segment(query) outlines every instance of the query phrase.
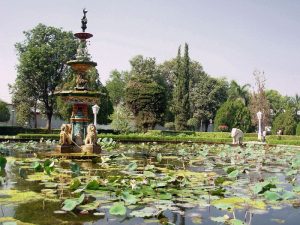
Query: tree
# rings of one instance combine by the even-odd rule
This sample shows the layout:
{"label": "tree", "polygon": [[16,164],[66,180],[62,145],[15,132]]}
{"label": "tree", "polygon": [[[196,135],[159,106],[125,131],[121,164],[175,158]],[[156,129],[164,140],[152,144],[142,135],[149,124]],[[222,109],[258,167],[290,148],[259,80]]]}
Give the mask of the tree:
{"label": "tree", "polygon": [[5,122],[9,121],[10,117],[10,113],[6,103],[1,101],[0,102],[0,122]]}
{"label": "tree", "polygon": [[[15,85],[14,84],[13,98],[20,99],[17,95],[21,95],[23,87],[28,87],[27,97],[30,93],[40,104],[40,108],[47,118],[47,129],[51,129],[51,121],[55,106],[56,103],[54,93],[55,89],[62,81],[67,69],[66,62],[74,57],[76,53],[77,44],[71,32],[66,32],[61,29],[41,24],[36,26],[36,27],[29,31],[24,32],[25,38],[24,42],[16,43],[15,47],[18,53],[19,59],[19,63],[17,66],[18,72]],[[31,108],[34,101],[30,100],[28,104]]]}
{"label": "tree", "polygon": [[127,133],[131,131],[134,131],[135,129],[133,122],[133,120],[131,114],[127,108],[122,104],[118,104],[115,108],[114,112],[113,113],[110,117],[111,122],[111,126],[114,130],[119,131],[123,133]]}
{"label": "tree", "polygon": [[232,80],[229,87],[228,94],[228,98],[231,100],[241,100],[246,106],[247,104],[248,106],[250,97],[248,89],[251,86],[248,84],[246,84],[242,86],[239,85],[236,81]]}
{"label": "tree", "polygon": [[123,72],[125,71],[120,72],[116,70],[113,70],[110,74],[109,79],[106,83],[106,89],[108,90],[109,96],[114,106],[117,106],[120,102],[124,102],[124,96],[126,82],[125,84],[126,77],[129,77],[128,72]]}
{"label": "tree", "polygon": [[136,124],[139,129],[145,131],[149,129],[153,129],[156,123],[161,123],[163,118],[166,107],[166,101],[165,86],[164,81],[161,77],[157,66],[156,65],[155,58],[144,58],[140,55],[133,58],[130,62],[132,67],[130,73],[130,77],[129,81],[126,86],[125,91],[125,101],[127,106],[133,114],[135,119]]}
{"label": "tree", "polygon": [[285,109],[287,105],[287,101],[285,97],[281,95],[278,91],[274,90],[266,90],[266,96],[268,101],[270,105],[271,115],[272,116],[274,117],[280,113],[282,113],[284,109]]}
{"label": "tree", "polygon": [[188,45],[189,44],[185,43],[185,49],[183,59],[181,56],[181,47],[179,47],[178,52],[178,54],[176,60],[177,64],[176,65],[175,77],[174,98],[173,103],[174,107],[175,121],[175,129],[181,131],[179,130],[184,130],[188,129],[187,122],[190,117],[189,93],[190,79],[190,62]]}
{"label": "tree", "polygon": [[249,131],[249,130],[251,126],[251,118],[249,109],[245,105],[241,100],[228,100],[220,107],[216,114],[215,120],[214,122],[215,130],[217,131],[221,131],[219,127],[224,125],[228,127],[228,130],[231,130],[233,128],[238,128],[245,132]]}
{"label": "tree", "polygon": [[286,110],[285,112],[279,114],[275,119],[273,123],[272,129],[272,133],[275,134],[279,131],[277,130],[282,130],[283,134],[286,135],[294,135],[296,130],[297,123],[295,118],[295,114],[290,110]]}
{"label": "tree", "polygon": [[190,91],[190,102],[192,114],[194,118],[198,119],[198,123],[208,123],[209,119],[213,119],[215,116],[217,111],[222,104],[226,101],[227,97],[227,92],[228,86],[226,81],[222,79],[216,79],[210,77],[204,73],[202,73],[197,77],[197,81],[193,82],[193,85]]}
{"label": "tree", "polygon": [[256,82],[256,91],[253,91],[252,95],[251,95],[249,107],[250,108],[252,125],[257,127],[258,123],[257,112],[262,112],[262,129],[270,123],[270,105],[266,95],[265,88],[265,81],[264,72],[256,71],[255,70],[253,74]]}

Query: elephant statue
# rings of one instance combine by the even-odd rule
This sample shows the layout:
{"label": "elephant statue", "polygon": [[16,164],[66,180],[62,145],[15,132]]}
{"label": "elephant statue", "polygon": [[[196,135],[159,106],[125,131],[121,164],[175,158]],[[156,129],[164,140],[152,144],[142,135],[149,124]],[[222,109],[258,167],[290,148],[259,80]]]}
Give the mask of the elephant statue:
{"label": "elephant statue", "polygon": [[231,136],[233,139],[233,144],[242,144],[243,139],[244,135],[242,131],[241,130],[237,128],[233,128],[231,132]]}

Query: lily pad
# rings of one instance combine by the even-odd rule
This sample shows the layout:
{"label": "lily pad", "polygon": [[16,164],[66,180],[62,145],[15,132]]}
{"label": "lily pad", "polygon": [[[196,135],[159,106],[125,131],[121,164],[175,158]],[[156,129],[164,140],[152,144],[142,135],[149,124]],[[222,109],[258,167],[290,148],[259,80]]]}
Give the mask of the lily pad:
{"label": "lily pad", "polygon": [[264,194],[264,196],[267,200],[272,201],[276,201],[280,199],[281,199],[281,197],[278,193],[270,191],[266,191]]}
{"label": "lily pad", "polygon": [[130,204],[136,204],[136,203],[138,200],[135,195],[131,194],[128,192],[123,192],[122,195],[122,200],[124,200],[126,204],[132,205]]}
{"label": "lily pad", "polygon": [[130,215],[136,217],[140,217],[145,218],[155,216],[159,214],[159,212],[156,208],[152,207],[146,207],[140,210],[136,210],[130,213]]}
{"label": "lily pad", "polygon": [[114,204],[110,207],[109,212],[110,214],[115,215],[120,215],[122,216],[126,214],[126,206],[125,208],[124,203],[119,202]]}

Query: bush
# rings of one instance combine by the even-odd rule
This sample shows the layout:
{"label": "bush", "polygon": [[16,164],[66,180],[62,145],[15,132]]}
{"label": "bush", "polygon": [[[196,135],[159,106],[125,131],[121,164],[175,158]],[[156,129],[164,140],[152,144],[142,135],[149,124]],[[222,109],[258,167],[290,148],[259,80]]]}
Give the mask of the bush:
{"label": "bush", "polygon": [[299,136],[300,136],[300,123],[298,123],[296,129],[296,135]]}
{"label": "bush", "polygon": [[272,125],[272,133],[275,134],[276,134],[278,130],[282,130],[284,135],[294,135],[295,133],[297,124],[294,116],[292,112],[293,111],[288,110],[287,111],[278,115],[275,119]]}
{"label": "bush", "polygon": [[1,101],[0,102],[0,122],[5,122],[9,121],[10,117],[10,113],[6,103],[5,103]]}
{"label": "bush", "polygon": [[215,130],[218,131],[223,131],[222,128],[226,128],[226,126],[229,128],[224,131],[231,131],[232,128],[238,128],[245,132],[249,131],[251,124],[250,110],[239,100],[231,101],[233,100],[228,100],[220,107],[216,114],[215,121],[214,119]]}
{"label": "bush", "polygon": [[164,127],[169,130],[175,130],[175,126],[174,122],[168,122],[166,123],[165,123]]}

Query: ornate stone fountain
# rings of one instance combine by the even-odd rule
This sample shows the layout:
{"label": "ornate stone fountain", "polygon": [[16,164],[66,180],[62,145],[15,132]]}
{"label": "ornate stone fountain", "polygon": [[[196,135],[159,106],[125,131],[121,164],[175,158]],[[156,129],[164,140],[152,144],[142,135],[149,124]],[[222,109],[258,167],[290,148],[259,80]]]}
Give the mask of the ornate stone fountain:
{"label": "ornate stone fountain", "polygon": [[76,77],[76,85],[73,90],[66,90],[58,91],[54,94],[61,97],[63,101],[72,105],[72,114],[70,120],[70,124],[63,124],[61,128],[59,145],[55,148],[58,153],[75,153],[94,154],[98,154],[101,152],[101,148],[97,143],[97,131],[94,124],[89,124],[88,111],[88,106],[90,105],[99,104],[101,92],[87,89],[88,84],[87,73],[90,69],[96,67],[98,63],[91,61],[90,55],[87,50],[87,39],[88,39],[94,36],[92,34],[85,32],[87,25],[87,19],[86,14],[87,12],[84,8],[83,12],[84,16],[81,20],[82,26],[81,25],[82,31],[73,35],[78,38],[80,42],[77,50],[76,59],[68,61],[67,63],[75,73]]}

